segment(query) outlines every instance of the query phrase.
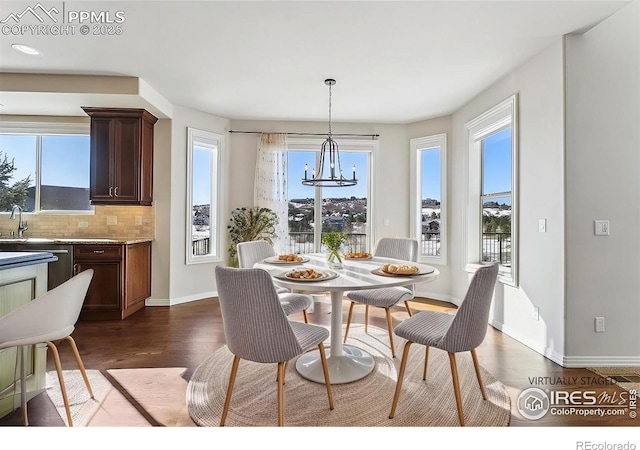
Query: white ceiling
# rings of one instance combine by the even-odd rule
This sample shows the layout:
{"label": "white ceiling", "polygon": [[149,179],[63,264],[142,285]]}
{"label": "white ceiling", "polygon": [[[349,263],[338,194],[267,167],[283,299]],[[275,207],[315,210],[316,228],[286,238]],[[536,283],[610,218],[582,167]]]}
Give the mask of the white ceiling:
{"label": "white ceiling", "polygon": [[[587,29],[626,5],[629,1],[546,1],[474,1],[316,1],[255,2],[235,1],[139,1],[45,2],[44,6],[59,5],[69,11],[125,11],[121,36],[80,36],[78,24],[74,36],[0,35],[0,72],[120,75],[139,77],[172,103],[232,119],[327,120],[328,90],[323,79],[334,78],[338,81],[333,88],[333,120],[343,122],[404,123],[450,114],[489,85],[565,34]],[[5,103],[2,115],[33,108],[33,114],[41,111],[31,96],[18,108],[19,96],[2,96],[0,85],[0,103]],[[0,2],[0,21],[38,3],[34,2]],[[10,49],[13,43],[27,44],[41,50],[41,56],[28,56]]]}

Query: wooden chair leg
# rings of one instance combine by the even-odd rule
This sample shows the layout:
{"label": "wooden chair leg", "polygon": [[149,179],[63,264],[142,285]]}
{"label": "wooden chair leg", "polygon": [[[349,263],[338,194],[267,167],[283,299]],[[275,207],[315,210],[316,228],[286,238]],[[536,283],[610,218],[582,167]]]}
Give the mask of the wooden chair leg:
{"label": "wooden chair leg", "polygon": [[305,323],[309,323],[308,318],[308,314],[306,309],[302,311],[304,319],[304,321]]}
{"label": "wooden chair leg", "polygon": [[278,426],[284,426],[284,410],[283,412],[284,406],[283,398],[284,382],[284,362],[280,362],[278,365],[278,391],[277,395],[278,399]]}
{"label": "wooden chair leg", "polygon": [[231,397],[235,381],[240,360],[239,356],[234,356],[226,395],[221,418],[220,423],[221,428],[224,426],[229,409]]}
{"label": "wooden chair leg", "polygon": [[385,309],[387,324],[390,342],[392,357],[395,358],[395,348],[393,338],[392,318],[391,317],[390,308],[386,307],[388,308],[383,308]]}
{"label": "wooden chair leg", "polygon": [[319,343],[319,348],[325,381],[326,388],[329,402],[329,409],[333,411],[334,407],[332,393],[329,374],[324,345],[323,343]]}
{"label": "wooden chair leg", "polygon": [[369,305],[365,305],[365,333],[369,332],[368,331],[369,312]]}
{"label": "wooden chair leg", "polygon": [[26,381],[27,377],[26,364],[28,348],[27,346],[21,346],[16,348],[17,353],[19,353],[20,357],[20,363],[21,373],[20,378],[21,400],[21,404],[22,416],[24,427],[29,425],[28,419],[27,406],[27,385]]}
{"label": "wooden chair leg", "polygon": [[425,356],[424,360],[423,377],[423,381],[426,381],[427,375],[427,368],[429,352],[429,346],[425,346]]}
{"label": "wooden chair leg", "polygon": [[71,347],[80,370],[86,386],[91,398],[94,399],[94,394],[87,375],[86,372],[85,367],[82,360],[77,348],[75,341],[71,336],[67,336],[66,339],[69,343]]}
{"label": "wooden chair leg", "polygon": [[405,307],[409,316],[412,317],[412,312],[409,306],[409,302],[408,301],[404,301]]}
{"label": "wooden chair leg", "polygon": [[63,377],[61,364],[58,351],[55,345],[51,341],[45,342],[52,352],[58,376],[61,392],[63,400],[68,421],[68,426],[73,428],[73,422],[72,420],[70,408]]}
{"label": "wooden chair leg", "polygon": [[344,338],[343,343],[346,343],[347,338],[350,327],[350,322],[351,324],[353,310],[355,302],[351,301],[350,306],[348,314],[347,323]]}
{"label": "wooden chair leg", "polygon": [[455,357],[455,353],[449,352],[448,354],[449,356],[452,375],[453,384],[455,397],[456,401],[459,420],[461,426],[464,426],[464,419],[462,405],[460,390],[458,375],[457,366]]}
{"label": "wooden chair leg", "polygon": [[389,418],[393,419],[399,398],[400,393],[407,362],[410,346],[412,342],[408,340],[404,347],[402,359],[398,376],[397,383],[390,413]]}
{"label": "wooden chair leg", "polygon": [[483,399],[486,400],[487,396],[480,372],[480,368],[475,350],[474,348],[471,352],[472,357],[475,371]]}
{"label": "wooden chair leg", "polygon": [[282,378],[283,376],[283,385],[285,384],[286,372],[287,367],[288,363],[288,361],[285,361],[284,364],[283,373]]}

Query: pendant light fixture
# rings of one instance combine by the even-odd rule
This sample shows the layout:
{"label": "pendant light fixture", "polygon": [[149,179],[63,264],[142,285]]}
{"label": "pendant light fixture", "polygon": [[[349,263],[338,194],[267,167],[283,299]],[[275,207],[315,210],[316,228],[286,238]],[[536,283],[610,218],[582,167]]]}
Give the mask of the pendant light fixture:
{"label": "pendant light fixture", "polygon": [[[313,167],[311,179],[308,176],[308,165],[305,163],[304,172],[303,185],[312,186],[335,187],[342,187],[353,186],[357,184],[355,165],[352,168],[352,177],[348,179],[344,177],[341,167],[338,145],[332,138],[331,125],[331,87],[337,83],[334,79],[326,79],[325,83],[329,88],[329,112],[328,133],[327,138],[322,144],[320,152],[320,159],[318,171]],[[325,178],[325,161],[328,160],[329,167]]]}

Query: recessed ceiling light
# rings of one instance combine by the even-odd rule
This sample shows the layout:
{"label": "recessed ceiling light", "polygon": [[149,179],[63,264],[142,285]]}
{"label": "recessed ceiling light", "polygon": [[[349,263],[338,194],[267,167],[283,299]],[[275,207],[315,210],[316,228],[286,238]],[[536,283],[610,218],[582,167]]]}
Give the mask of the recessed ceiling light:
{"label": "recessed ceiling light", "polygon": [[30,55],[37,56],[35,55],[40,55],[40,51],[32,47],[26,45],[20,44],[12,44],[12,48],[23,53]]}

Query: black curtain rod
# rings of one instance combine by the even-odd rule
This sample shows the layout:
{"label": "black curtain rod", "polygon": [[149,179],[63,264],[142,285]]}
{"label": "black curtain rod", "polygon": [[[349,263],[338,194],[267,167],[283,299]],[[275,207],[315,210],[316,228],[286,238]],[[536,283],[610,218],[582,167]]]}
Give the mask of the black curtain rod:
{"label": "black curtain rod", "polygon": [[[332,133],[332,136],[345,137],[369,137],[374,140],[380,136],[377,134],[355,134],[345,133],[341,134],[337,133]],[[273,133],[290,135],[303,136],[327,136],[327,133],[306,133],[288,132],[284,133],[278,132],[271,132]],[[264,132],[258,131],[250,131],[228,130],[229,133],[254,134],[261,134]]]}

